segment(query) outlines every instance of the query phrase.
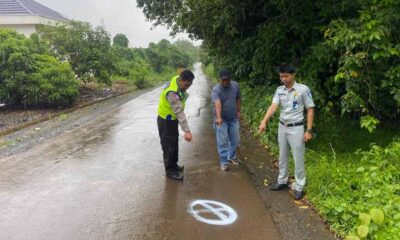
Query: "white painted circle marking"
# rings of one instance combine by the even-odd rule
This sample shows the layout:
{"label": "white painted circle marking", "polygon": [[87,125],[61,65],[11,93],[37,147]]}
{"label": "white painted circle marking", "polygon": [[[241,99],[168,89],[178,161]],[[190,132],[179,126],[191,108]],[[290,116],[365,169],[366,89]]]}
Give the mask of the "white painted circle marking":
{"label": "white painted circle marking", "polygon": [[[194,200],[190,205],[188,211],[196,220],[209,224],[214,225],[227,225],[231,224],[237,220],[237,214],[235,210],[229,206],[223,203],[211,200]],[[202,216],[199,214],[208,214],[213,215],[217,218],[210,219]]]}

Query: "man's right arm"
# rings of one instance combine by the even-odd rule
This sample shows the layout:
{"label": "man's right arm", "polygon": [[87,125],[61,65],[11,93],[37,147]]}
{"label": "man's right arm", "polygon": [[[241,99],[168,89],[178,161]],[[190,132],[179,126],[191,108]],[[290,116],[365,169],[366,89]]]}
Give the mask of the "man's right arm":
{"label": "man's right arm", "polygon": [[219,126],[220,126],[222,122],[222,113],[221,115],[222,109],[222,105],[219,94],[218,85],[215,85],[211,93],[211,98],[214,103],[215,109],[215,121],[218,127]]}
{"label": "man's right arm", "polygon": [[280,103],[279,92],[279,87],[275,92],[272,101],[272,103],[268,109],[264,117],[259,126],[259,130],[258,133],[260,133],[265,130],[268,123],[270,119],[277,109]]}
{"label": "man's right arm", "polygon": [[167,94],[167,98],[170,104],[172,109],[175,114],[180,125],[183,131],[185,132],[184,139],[189,142],[192,140],[192,135],[189,127],[187,118],[184,112],[182,103],[181,102],[178,95],[174,92],[171,92]]}
{"label": "man's right arm", "polygon": [[216,100],[214,104],[215,104],[216,119],[216,123],[219,127],[220,126],[222,122],[222,118],[221,113],[222,105],[220,100]]}
{"label": "man's right arm", "polygon": [[277,109],[279,105],[276,103],[272,103],[270,107],[268,109],[263,119],[260,124],[259,129],[259,133],[260,133],[266,129],[267,124],[272,116],[275,112]]}

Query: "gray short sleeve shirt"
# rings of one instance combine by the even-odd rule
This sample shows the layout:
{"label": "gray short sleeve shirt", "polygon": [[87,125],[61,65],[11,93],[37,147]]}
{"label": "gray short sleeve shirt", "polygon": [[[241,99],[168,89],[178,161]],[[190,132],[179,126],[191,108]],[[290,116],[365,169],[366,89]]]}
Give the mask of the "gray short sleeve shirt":
{"label": "gray short sleeve shirt", "polygon": [[[221,112],[222,118],[225,120],[232,120],[237,118],[237,104],[236,100],[241,98],[241,95],[239,86],[237,82],[233,81],[232,81],[229,87],[225,88],[219,83],[213,87],[211,95],[212,100],[214,103],[218,100],[222,101],[221,102],[222,107]],[[215,106],[214,108],[214,118],[215,116]]]}
{"label": "gray short sleeve shirt", "polygon": [[280,121],[286,124],[295,123],[300,122],[304,120],[304,109],[315,107],[312,96],[311,90],[306,85],[300,84],[295,82],[293,86],[290,90],[283,86],[278,87],[274,94],[272,102],[278,104],[280,107]]}

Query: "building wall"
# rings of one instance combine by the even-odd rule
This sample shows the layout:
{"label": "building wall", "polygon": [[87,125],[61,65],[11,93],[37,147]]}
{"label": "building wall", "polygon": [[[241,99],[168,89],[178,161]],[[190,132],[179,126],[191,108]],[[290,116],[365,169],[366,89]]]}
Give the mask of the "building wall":
{"label": "building wall", "polygon": [[0,28],[3,28],[14,29],[18,32],[23,34],[26,36],[31,36],[29,35],[35,32],[36,32],[36,25],[41,24],[50,25],[54,25],[58,23],[61,23],[62,21],[55,19],[38,16],[32,15],[34,16],[28,16],[30,15],[25,16],[23,15],[21,16],[0,16]]}
{"label": "building wall", "polygon": [[0,25],[0,28],[13,29],[17,31],[19,33],[23,34],[28,37],[33,33],[36,32],[36,25],[32,24],[28,24],[22,25],[23,24],[19,25]]}

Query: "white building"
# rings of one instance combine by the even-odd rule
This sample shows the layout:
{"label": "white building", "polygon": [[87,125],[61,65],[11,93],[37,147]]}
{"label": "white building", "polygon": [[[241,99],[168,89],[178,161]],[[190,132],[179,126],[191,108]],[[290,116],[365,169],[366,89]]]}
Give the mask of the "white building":
{"label": "white building", "polygon": [[28,36],[36,31],[36,27],[41,24],[49,25],[53,25],[57,23],[68,21],[66,17],[59,13],[39,3],[32,0],[0,0],[0,28],[14,29],[18,32]]}

